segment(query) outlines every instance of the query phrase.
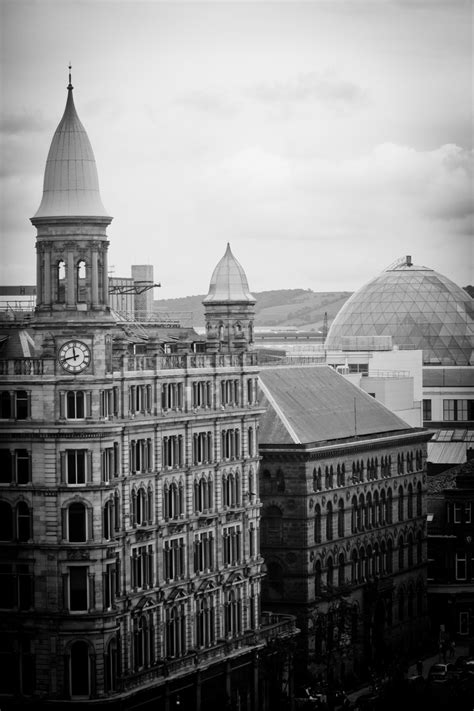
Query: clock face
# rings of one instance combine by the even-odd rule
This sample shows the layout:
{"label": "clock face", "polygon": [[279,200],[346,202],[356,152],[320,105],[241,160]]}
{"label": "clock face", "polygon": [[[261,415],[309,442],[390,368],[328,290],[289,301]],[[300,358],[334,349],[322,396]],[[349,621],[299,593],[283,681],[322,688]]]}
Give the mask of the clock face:
{"label": "clock face", "polygon": [[58,355],[58,360],[60,364],[67,372],[75,374],[81,372],[90,365],[91,357],[91,352],[87,345],[79,341],[72,340],[65,343],[60,349]]}

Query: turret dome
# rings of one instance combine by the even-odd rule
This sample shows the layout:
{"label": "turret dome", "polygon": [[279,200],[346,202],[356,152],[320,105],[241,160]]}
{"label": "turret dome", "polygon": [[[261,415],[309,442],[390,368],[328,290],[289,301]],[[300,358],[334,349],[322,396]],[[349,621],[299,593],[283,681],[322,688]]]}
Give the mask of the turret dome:
{"label": "turret dome", "polygon": [[40,206],[33,219],[39,218],[62,217],[108,217],[100,196],[97,170],[93,151],[87,134],[76,112],[73,99],[73,88],[69,80],[67,101],[63,116],[55,132],[48,155],[45,169],[42,200]]}
{"label": "turret dome", "polygon": [[218,302],[242,302],[255,303],[255,298],[250,292],[246,275],[242,267],[232,253],[229,242],[226,251],[224,255],[215,268],[211,278],[208,295],[204,298],[203,303],[206,304]]}

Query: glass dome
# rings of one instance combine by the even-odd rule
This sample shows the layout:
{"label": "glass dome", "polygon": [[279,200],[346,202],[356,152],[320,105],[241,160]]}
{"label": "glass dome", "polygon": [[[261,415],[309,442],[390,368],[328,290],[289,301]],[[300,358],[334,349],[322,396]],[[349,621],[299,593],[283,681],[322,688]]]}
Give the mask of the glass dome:
{"label": "glass dome", "polygon": [[[352,295],[337,315],[331,326],[326,341],[326,348],[334,350],[354,350],[357,344],[374,337],[373,343],[387,341],[391,336],[392,345],[401,348],[422,349],[424,353],[423,359],[425,363],[452,365],[465,365],[474,364],[474,302],[467,292],[446,277],[426,267],[413,265],[409,256],[401,262],[391,266]],[[356,349],[370,350],[368,345]]]}

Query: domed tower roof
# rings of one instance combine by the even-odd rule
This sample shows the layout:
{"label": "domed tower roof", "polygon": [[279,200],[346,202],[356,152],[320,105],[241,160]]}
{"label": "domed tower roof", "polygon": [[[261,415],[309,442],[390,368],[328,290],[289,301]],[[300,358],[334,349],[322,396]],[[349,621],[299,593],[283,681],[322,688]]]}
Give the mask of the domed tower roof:
{"label": "domed tower roof", "polygon": [[203,303],[208,304],[218,302],[242,302],[255,303],[255,297],[250,293],[247,278],[243,269],[232,253],[229,242],[226,251],[224,255],[215,268],[211,278],[208,295],[204,298]]}
{"label": "domed tower roof", "polygon": [[425,363],[453,365],[466,365],[474,363],[474,302],[467,292],[446,277],[429,268],[412,264],[411,256],[392,265],[353,294],[338,313],[331,326],[326,341],[326,349],[346,349],[352,337],[392,336],[392,345],[423,350],[423,359]]}
{"label": "domed tower roof", "polygon": [[73,87],[71,83],[71,75],[69,75],[68,95],[64,113],[54,135],[47,159],[44,177],[43,194],[40,206],[33,219],[55,217],[108,217],[100,196],[97,170],[93,151],[87,134],[77,115],[73,99]]}

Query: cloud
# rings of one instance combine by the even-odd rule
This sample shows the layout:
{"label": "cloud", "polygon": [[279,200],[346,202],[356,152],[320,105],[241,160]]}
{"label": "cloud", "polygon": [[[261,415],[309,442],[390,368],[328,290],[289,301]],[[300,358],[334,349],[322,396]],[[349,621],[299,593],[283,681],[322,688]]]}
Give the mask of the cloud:
{"label": "cloud", "polygon": [[232,117],[236,115],[240,109],[238,101],[232,100],[226,92],[216,89],[207,89],[205,90],[197,90],[181,94],[175,101],[175,103],[187,107],[191,107],[201,112],[218,115],[224,117]]}
{"label": "cloud", "polygon": [[0,116],[0,132],[7,136],[12,136],[42,132],[50,127],[49,122],[44,119],[41,115],[35,114],[30,114],[26,112],[18,113],[2,113]]}
{"label": "cloud", "polygon": [[286,81],[263,82],[247,90],[248,95],[258,101],[270,106],[285,108],[304,105],[308,102],[317,102],[339,112],[364,107],[368,102],[368,92],[357,84],[347,79],[341,78],[332,72],[326,71],[324,72],[311,72],[297,75]]}

